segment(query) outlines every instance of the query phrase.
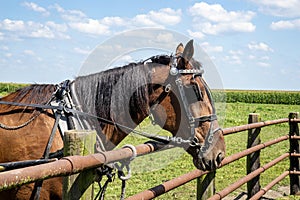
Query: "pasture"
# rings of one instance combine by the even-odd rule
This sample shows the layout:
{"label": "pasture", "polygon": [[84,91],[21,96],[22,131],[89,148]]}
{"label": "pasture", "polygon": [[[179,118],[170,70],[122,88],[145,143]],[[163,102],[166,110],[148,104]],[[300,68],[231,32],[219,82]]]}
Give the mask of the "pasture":
{"label": "pasture", "polygon": [[[288,92],[266,91],[262,92],[256,91],[234,91],[226,91],[227,99],[225,114],[223,112],[224,121],[222,125],[223,128],[247,124],[248,116],[249,113],[260,113],[262,121],[282,118],[286,118],[291,111],[299,112],[300,108],[298,100],[300,99],[300,92]],[[144,158],[140,163],[138,159],[132,164],[133,175],[131,179],[127,181],[126,196],[132,195],[140,191],[147,189],[195,169],[191,156],[177,148],[172,150],[167,150],[165,153]],[[246,174],[246,159],[244,158],[238,161],[228,165],[217,171],[216,178],[216,186],[217,190],[221,190]],[[157,198],[158,199],[196,199],[196,180],[187,184]],[[246,148],[247,138],[247,131],[227,136],[225,138],[227,149],[227,156],[236,153]],[[288,151],[288,141],[262,150],[261,157],[261,164],[263,165],[282,154]],[[263,128],[261,132],[261,138],[262,142],[288,134],[288,124],[282,124]],[[264,186],[284,171],[288,169],[289,165],[288,160],[284,160],[261,175],[261,185]],[[116,178],[107,189],[106,199],[114,199],[119,197],[121,188],[121,181]],[[149,132],[159,132],[159,134],[169,134],[161,130],[156,126],[152,126],[151,121],[147,119],[137,128]],[[119,146],[120,147],[126,144],[131,144],[135,145],[147,141],[139,137],[130,134]],[[0,83],[0,97],[24,85],[19,84],[15,87],[11,84],[4,86]],[[288,177],[271,189],[276,190],[281,186],[285,186],[289,185]],[[241,192],[247,190],[245,185],[240,189],[232,194],[236,196]],[[259,96],[261,103],[255,102],[251,99],[254,95]]]}

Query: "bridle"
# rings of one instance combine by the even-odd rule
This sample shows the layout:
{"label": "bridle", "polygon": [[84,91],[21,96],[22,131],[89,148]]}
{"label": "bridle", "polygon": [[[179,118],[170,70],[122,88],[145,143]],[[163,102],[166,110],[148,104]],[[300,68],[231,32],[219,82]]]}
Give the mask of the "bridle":
{"label": "bridle", "polygon": [[[215,108],[213,100],[212,95],[206,83],[203,81],[202,76],[204,70],[200,68],[198,69],[178,69],[178,59],[180,58],[185,59],[181,55],[179,56],[170,56],[170,72],[171,78],[168,83],[165,83],[164,90],[157,99],[158,99],[154,104],[159,104],[172,90],[172,85],[170,80],[175,81],[180,96],[180,100],[183,105],[186,116],[189,124],[190,134],[187,140],[180,137],[173,137],[177,139],[174,140],[176,144],[185,148],[194,147],[200,147],[200,152],[205,153],[213,143],[213,137],[215,133],[221,130],[221,128],[217,128],[213,131],[213,124],[212,122],[217,120]],[[180,77],[188,74],[192,75],[192,79],[194,80],[198,77],[200,77],[200,80],[204,87],[209,100],[212,106],[212,114],[198,117],[194,117],[191,112],[190,108],[190,100],[187,94],[188,90],[192,89],[198,101],[203,101],[202,93],[199,86],[196,81],[190,88],[184,86]],[[199,140],[195,134],[195,128],[200,124],[205,122],[210,122],[210,126],[205,138],[204,145],[200,144]],[[152,118],[154,124],[156,119]]]}

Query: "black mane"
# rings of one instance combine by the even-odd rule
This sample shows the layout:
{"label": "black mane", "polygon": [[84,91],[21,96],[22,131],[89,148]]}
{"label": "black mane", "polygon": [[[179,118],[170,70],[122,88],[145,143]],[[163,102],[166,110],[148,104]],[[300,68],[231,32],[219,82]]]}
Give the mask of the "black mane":
{"label": "black mane", "polygon": [[[75,80],[75,89],[82,107],[83,111],[107,119],[115,121],[118,118],[122,118],[127,119],[131,117],[127,114],[130,114],[132,118],[137,118],[137,114],[148,116],[149,97],[149,93],[151,93],[151,88],[148,88],[148,84],[151,83],[150,69],[151,64],[146,64],[144,62],[132,63],[124,66],[111,69],[98,73],[90,75],[77,77]],[[156,56],[144,61],[150,60],[153,63],[168,65],[170,61],[170,57],[166,56]]]}

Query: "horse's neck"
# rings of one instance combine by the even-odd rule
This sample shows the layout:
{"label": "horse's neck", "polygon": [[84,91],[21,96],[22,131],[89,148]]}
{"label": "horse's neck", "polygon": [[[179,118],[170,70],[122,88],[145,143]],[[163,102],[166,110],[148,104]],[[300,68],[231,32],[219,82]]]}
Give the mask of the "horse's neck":
{"label": "horse's neck", "polygon": [[[118,79],[118,75],[112,75],[109,79],[107,74],[103,74],[107,78],[97,77],[98,78],[92,77],[81,78],[78,82],[75,79],[74,86],[75,92],[78,97],[78,103],[82,107],[82,111],[98,116],[98,120],[93,119],[89,119],[90,122],[99,133],[102,132],[101,138],[109,149],[123,140],[131,131],[133,129],[148,116],[149,104],[148,88],[144,85],[148,82],[145,77],[146,72],[144,72],[140,69],[134,77],[128,73]],[[116,124],[115,126],[105,122],[101,119],[104,119]],[[110,83],[104,82],[105,79],[111,81]]]}

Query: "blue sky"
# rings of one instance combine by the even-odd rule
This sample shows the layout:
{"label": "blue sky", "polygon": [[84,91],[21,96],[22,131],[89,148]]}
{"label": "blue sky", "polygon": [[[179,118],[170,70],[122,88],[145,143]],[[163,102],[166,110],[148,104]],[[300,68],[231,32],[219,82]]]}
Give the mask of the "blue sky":
{"label": "blue sky", "polygon": [[117,34],[123,31],[147,27],[157,27],[178,32],[192,39],[204,49],[214,63],[226,89],[251,89],[300,90],[300,0],[247,0],[207,1],[181,0],[165,1],[157,0],[147,1],[143,0],[129,1],[114,0],[106,1],[80,0],[76,1],[66,0],[21,1],[12,0],[2,2],[0,8],[0,82],[42,83],[58,83],[66,79],[72,79],[77,76],[83,63],[95,47]]}

